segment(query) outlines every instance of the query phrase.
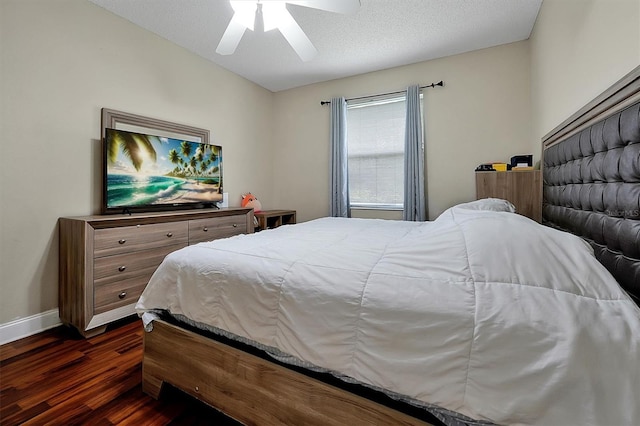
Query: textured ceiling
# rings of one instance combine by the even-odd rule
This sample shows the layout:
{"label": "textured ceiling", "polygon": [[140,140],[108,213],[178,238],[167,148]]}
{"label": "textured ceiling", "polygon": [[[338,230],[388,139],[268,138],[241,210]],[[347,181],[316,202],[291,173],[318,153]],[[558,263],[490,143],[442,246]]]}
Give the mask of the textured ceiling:
{"label": "textured ceiling", "polygon": [[94,3],[174,43],[274,92],[318,82],[385,69],[527,39],[534,25],[542,0],[361,0],[361,6],[357,14],[349,16],[287,4],[290,12],[318,50],[318,55],[310,62],[303,62],[278,31],[260,32],[246,31],[234,55],[223,56],[214,52],[233,14],[229,1],[223,0],[89,0]]}

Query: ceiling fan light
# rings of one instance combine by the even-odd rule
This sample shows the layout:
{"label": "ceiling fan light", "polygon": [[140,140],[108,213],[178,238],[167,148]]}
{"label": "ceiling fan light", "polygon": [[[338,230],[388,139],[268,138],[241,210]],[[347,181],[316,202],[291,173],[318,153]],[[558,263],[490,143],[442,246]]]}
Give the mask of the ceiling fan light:
{"label": "ceiling fan light", "polygon": [[286,21],[288,16],[290,16],[288,11],[284,2],[270,2],[268,3],[263,3],[262,8],[264,20],[264,30],[267,31],[273,30],[282,26]]}
{"label": "ceiling fan light", "polygon": [[234,11],[234,15],[233,19],[245,26],[247,29],[254,30],[255,15],[257,8],[257,1],[235,0],[230,0],[231,7]]}
{"label": "ceiling fan light", "polygon": [[286,20],[289,13],[286,7],[285,2],[280,2],[273,1],[269,2],[262,3],[262,8],[264,24],[264,31],[269,31],[281,27]]}

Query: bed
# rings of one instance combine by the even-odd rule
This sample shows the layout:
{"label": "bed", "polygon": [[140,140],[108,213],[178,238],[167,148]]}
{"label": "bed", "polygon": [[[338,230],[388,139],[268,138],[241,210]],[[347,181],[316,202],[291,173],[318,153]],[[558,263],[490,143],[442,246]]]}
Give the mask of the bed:
{"label": "bed", "polygon": [[[170,254],[155,273],[136,307],[146,326],[142,389],[157,398],[165,382],[177,387],[246,424],[500,424],[640,424],[640,371],[640,310],[629,295],[635,290],[633,251],[619,252],[620,245],[606,249],[630,262],[619,283],[606,268],[612,265],[596,260],[592,243],[607,243],[608,238],[588,240],[554,228],[573,229],[568,218],[556,223],[551,212],[545,227],[515,213],[507,201],[490,199],[454,206],[433,221],[424,223],[328,218],[192,246]],[[639,91],[637,70],[619,82],[600,119],[627,110]],[[553,153],[575,134],[598,124],[572,120],[573,129],[554,132],[555,140],[546,144]],[[551,182],[559,161],[547,158],[543,172],[551,187],[567,183]],[[624,247],[639,247],[638,234],[618,233]],[[637,151],[624,150],[625,160],[638,163]],[[635,215],[622,212],[622,219],[637,223]],[[549,205],[558,189],[545,190]],[[624,145],[640,145],[640,136]],[[633,121],[633,113],[619,115]]]}

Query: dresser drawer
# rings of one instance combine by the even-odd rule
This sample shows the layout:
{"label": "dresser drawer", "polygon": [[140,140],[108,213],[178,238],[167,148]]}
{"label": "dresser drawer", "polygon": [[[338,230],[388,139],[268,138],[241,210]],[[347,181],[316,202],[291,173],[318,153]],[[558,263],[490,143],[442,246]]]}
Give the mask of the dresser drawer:
{"label": "dresser drawer", "polygon": [[188,240],[188,226],[187,221],[182,221],[178,222],[173,222],[101,229],[95,230],[94,239],[94,258],[143,250],[169,244],[181,244],[186,245]]}
{"label": "dresser drawer", "polygon": [[94,293],[94,314],[104,313],[116,308],[137,302],[148,282],[153,272],[153,270],[147,274],[135,277],[128,280],[114,282],[96,287]]}
{"label": "dresser drawer", "polygon": [[189,244],[194,244],[200,242],[209,241],[217,239],[229,237],[247,232],[246,220],[246,215],[232,215],[223,217],[191,220],[189,222]]}
{"label": "dresser drawer", "polygon": [[114,282],[126,280],[135,277],[144,275],[150,277],[151,275],[159,265],[167,254],[186,246],[186,244],[175,244],[166,246],[124,254],[103,257],[94,259],[94,285],[97,287]]}

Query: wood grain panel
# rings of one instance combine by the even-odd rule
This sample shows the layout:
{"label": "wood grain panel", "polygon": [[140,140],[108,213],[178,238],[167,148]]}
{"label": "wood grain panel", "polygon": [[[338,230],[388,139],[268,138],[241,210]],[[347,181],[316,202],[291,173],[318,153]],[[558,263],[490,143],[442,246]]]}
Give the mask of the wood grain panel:
{"label": "wood grain panel", "polygon": [[187,220],[193,220],[205,218],[244,215],[250,216],[253,220],[253,209],[245,208],[226,208],[224,209],[198,209],[156,212],[142,213],[133,213],[130,215],[115,214],[82,216],[74,219],[81,219],[88,222],[96,229],[153,224],[161,222],[177,222]]}
{"label": "wood grain panel", "polygon": [[94,295],[94,314],[98,315],[124,306],[136,303],[147,285],[152,273],[150,274],[137,277],[123,281],[112,283],[95,288]]}
{"label": "wood grain panel", "polygon": [[67,218],[60,218],[59,223],[59,276],[58,295],[59,315],[62,322],[66,324],[73,324],[79,329],[84,330],[90,321],[93,309],[93,292],[90,298],[84,298],[85,284],[93,280],[93,257],[86,254],[93,253],[93,236],[94,230],[88,223]]}
{"label": "wood grain panel", "polygon": [[[102,265],[96,267],[96,277],[94,289],[94,313],[98,314],[137,302],[159,264],[167,254],[183,246],[169,246],[151,250],[146,250],[129,255],[113,256],[105,257],[95,260]],[[120,271],[120,267],[126,267],[125,271]]]}
{"label": "wood grain panel", "polygon": [[516,212],[541,223],[542,215],[542,178],[540,170],[528,170],[526,171],[484,172],[476,172],[476,199],[489,198],[500,198],[510,201],[516,208]]}
{"label": "wood grain panel", "polygon": [[113,282],[124,280],[142,275],[150,276],[166,256],[168,254],[176,250],[187,246],[186,242],[181,244],[175,244],[156,247],[151,249],[118,255],[96,258],[94,264],[94,275],[95,287]]}
{"label": "wood grain panel", "polygon": [[160,246],[160,245],[177,244],[187,245],[188,237],[188,221],[177,222],[161,223],[121,227],[96,230],[94,239],[94,257],[100,257],[114,255],[153,248]]}
{"label": "wood grain panel", "polygon": [[230,237],[238,234],[247,232],[245,215],[237,215],[218,218],[210,218],[191,220],[189,222],[189,244],[195,244],[199,242],[211,241],[217,239]]}
{"label": "wood grain panel", "polygon": [[423,425],[427,423],[369,400],[218,342],[161,321],[155,321],[153,332],[144,334],[143,389],[154,397],[158,397],[162,382],[170,383],[197,398],[212,405],[228,415],[248,425],[280,424],[301,425],[338,425],[361,424],[384,425]]}

